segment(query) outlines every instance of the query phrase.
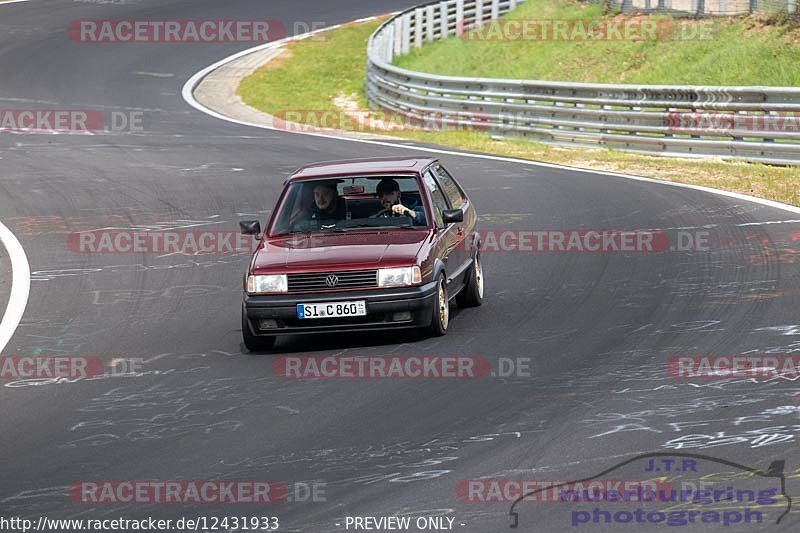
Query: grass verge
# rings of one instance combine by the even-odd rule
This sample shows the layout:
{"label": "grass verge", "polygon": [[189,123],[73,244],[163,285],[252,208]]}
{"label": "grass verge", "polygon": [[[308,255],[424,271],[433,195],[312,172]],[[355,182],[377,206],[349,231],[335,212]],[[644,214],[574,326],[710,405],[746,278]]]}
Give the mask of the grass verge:
{"label": "grass verge", "polygon": [[[341,103],[343,97],[361,110],[367,109],[364,90],[367,39],[378,26],[378,21],[340,28],[317,37],[288,45],[286,55],[269,63],[242,81],[237,92],[248,105],[272,115],[287,116],[289,111],[294,111],[300,122],[317,125],[316,120],[324,114],[339,117],[339,129],[364,131],[364,127],[344,116]],[[629,173],[670,181],[708,186],[751,195],[800,206],[800,168],[708,160],[694,160],[644,156],[603,149],[569,149],[557,148],[526,140],[495,140],[485,133],[474,131],[441,131],[402,130],[386,132],[392,136],[459,149],[594,169]]]}
{"label": "grass verge", "polygon": [[[603,3],[579,3],[574,0],[527,0],[495,23],[466,32],[461,36],[431,43],[397,59],[397,65],[411,70],[448,75],[610,83],[655,84],[800,86],[800,31],[797,20],[765,15],[695,20],[668,16],[603,15]],[[592,35],[607,38],[603,40],[593,39]]]}

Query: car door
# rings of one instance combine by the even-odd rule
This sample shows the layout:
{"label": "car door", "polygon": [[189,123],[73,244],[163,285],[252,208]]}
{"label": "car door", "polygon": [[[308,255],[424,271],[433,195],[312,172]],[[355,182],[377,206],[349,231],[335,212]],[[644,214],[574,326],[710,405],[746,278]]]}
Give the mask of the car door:
{"label": "car door", "polygon": [[464,244],[464,233],[463,224],[459,223],[444,224],[442,217],[442,212],[452,208],[435,176],[433,169],[429,167],[423,174],[423,179],[432,203],[434,222],[440,234],[437,238],[443,247],[441,258],[445,266],[448,285],[462,281],[465,270],[464,264],[467,260],[467,254]]}
{"label": "car door", "polygon": [[465,240],[470,246],[466,247],[468,260],[474,251],[471,247],[477,238],[477,217],[476,210],[467,196],[452,176],[441,164],[437,162],[432,167],[442,188],[442,191],[447,199],[452,209],[461,209],[465,219],[461,225]]}

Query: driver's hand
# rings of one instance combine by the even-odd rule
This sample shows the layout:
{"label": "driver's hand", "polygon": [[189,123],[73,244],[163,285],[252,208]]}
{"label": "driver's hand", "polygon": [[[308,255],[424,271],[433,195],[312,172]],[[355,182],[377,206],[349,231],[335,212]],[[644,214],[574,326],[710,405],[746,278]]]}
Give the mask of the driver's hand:
{"label": "driver's hand", "polygon": [[405,211],[410,211],[408,208],[401,204],[397,204],[392,206],[392,212],[397,215],[403,215],[407,212]]}

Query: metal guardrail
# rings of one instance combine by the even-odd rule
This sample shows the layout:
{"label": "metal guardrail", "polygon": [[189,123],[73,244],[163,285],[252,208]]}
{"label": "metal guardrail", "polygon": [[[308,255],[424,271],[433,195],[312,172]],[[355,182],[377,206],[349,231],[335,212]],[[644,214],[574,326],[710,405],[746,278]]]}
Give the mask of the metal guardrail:
{"label": "metal guardrail", "polygon": [[528,136],[542,142],[562,145],[604,147],[656,155],[703,157],[714,156],[778,164],[800,164],[800,89],[791,87],[759,87],[650,86],[555,82],[528,80],[442,76],[403,69],[392,64],[393,59],[425,43],[459,34],[470,24],[484,24],[496,19],[525,0],[439,0],[401,12],[382,25],[370,38],[368,43],[366,94],[371,107],[399,114],[414,123],[477,129],[504,136]]}
{"label": "metal guardrail", "polygon": [[650,13],[659,12],[677,14],[689,14],[693,16],[720,16],[743,15],[756,13],[775,14],[786,14],[797,15],[799,6],[797,0],[603,0],[608,8],[617,9],[624,13],[636,12],[641,13]]}

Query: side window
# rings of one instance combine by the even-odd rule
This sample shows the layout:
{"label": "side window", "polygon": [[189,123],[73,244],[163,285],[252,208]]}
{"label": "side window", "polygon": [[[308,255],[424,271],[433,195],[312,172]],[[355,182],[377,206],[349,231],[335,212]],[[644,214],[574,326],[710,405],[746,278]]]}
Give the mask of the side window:
{"label": "side window", "polygon": [[448,199],[453,209],[460,209],[464,202],[463,196],[458,186],[450,175],[441,165],[437,164],[434,168],[439,178],[444,194]]}
{"label": "side window", "polygon": [[441,212],[448,209],[446,200],[434,178],[430,170],[427,170],[424,175],[424,182],[431,196],[434,210],[434,219],[436,227],[440,228],[444,227],[444,224]]}
{"label": "side window", "polygon": [[291,226],[293,222],[303,211],[304,207],[301,200],[302,195],[300,193],[302,186],[294,185],[288,190],[286,198],[284,202],[284,206],[280,213],[280,218],[276,220],[274,228],[272,230],[273,233],[283,233],[291,230]]}

